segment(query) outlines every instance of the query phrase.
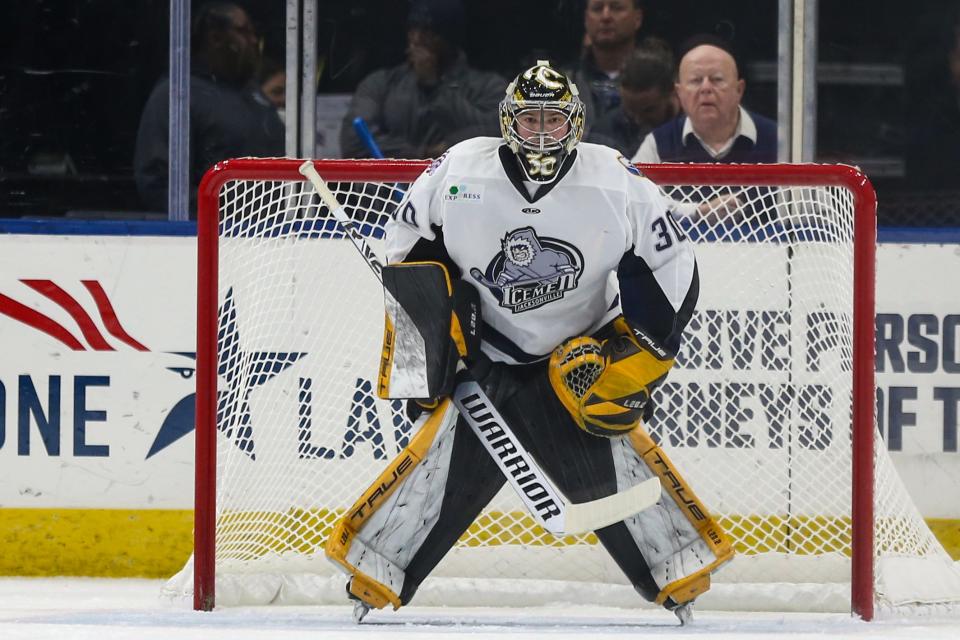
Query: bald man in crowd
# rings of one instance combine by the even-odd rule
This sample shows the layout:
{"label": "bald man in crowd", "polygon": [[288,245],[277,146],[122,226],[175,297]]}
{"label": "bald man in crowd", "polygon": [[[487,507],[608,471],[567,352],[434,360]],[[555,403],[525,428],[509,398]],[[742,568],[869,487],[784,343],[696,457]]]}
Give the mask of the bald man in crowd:
{"label": "bald man in crowd", "polygon": [[681,48],[682,53],[675,87],[683,112],[680,116],[656,128],[646,136],[632,159],[633,163],[685,162],[769,163],[777,160],[777,133],[775,121],[741,107],[746,82],[740,77],[735,59],[728,45],[722,40],[713,36],[698,36],[687,41]]}

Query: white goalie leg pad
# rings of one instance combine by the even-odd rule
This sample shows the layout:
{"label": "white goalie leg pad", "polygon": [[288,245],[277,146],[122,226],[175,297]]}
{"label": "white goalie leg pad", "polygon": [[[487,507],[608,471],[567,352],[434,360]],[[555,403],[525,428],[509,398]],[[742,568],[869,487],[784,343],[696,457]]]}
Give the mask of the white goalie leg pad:
{"label": "white goalie leg pad", "polygon": [[[702,542],[699,534],[673,500],[662,497],[656,505],[629,518],[624,521],[641,551],[656,582],[662,590],[669,583],[698,571],[715,559],[710,549],[704,549],[702,561],[684,562],[685,550]],[[617,479],[618,491],[622,491],[633,484],[656,476],[634,449],[627,438],[621,437],[612,442]]]}
{"label": "white goalie leg pad", "polygon": [[611,440],[618,490],[621,491],[651,477],[660,477],[663,495],[656,505],[628,518],[624,522],[639,548],[660,591],[656,603],[661,605],[668,597],[681,604],[690,600],[709,588],[709,575],[733,557],[733,551],[729,540],[669,462],[670,461],[639,426],[638,433]]}
{"label": "white goalie leg pad", "polygon": [[378,550],[368,544],[362,537],[358,536],[353,539],[346,557],[348,563],[352,565],[356,571],[388,589],[398,597],[402,590],[405,573],[403,569]]}
{"label": "white goalie leg pad", "polygon": [[[451,402],[442,403],[434,412],[421,416],[414,426],[417,433],[409,445],[394,462],[403,461],[405,454],[414,453],[419,460],[415,467],[396,482],[385,499],[377,499],[382,490],[396,476],[380,477],[351,509],[336,528],[327,545],[327,555],[339,566],[382,598],[367,603],[378,608],[388,603],[398,608],[400,594],[403,588],[406,568],[439,518],[446,484],[458,412]],[[431,431],[429,446],[420,451],[414,451],[423,430]],[[366,598],[352,589],[352,593],[362,599]]]}

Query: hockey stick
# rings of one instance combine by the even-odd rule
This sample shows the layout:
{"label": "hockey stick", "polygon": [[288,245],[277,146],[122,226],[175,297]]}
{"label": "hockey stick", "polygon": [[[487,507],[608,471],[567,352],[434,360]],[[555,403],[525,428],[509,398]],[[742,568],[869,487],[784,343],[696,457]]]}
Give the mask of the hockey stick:
{"label": "hockey stick", "polygon": [[[528,284],[543,282],[544,276],[538,276],[525,278],[521,278],[508,282],[500,283],[493,281],[488,278],[477,268],[471,268],[470,273],[473,278],[485,286],[489,288],[507,286],[522,286]],[[571,269],[567,270],[562,266],[557,268],[558,273],[555,277],[574,271]]]}
{"label": "hockey stick", "polygon": [[[359,116],[352,121],[354,130],[357,136],[370,153],[372,158],[377,159],[384,159],[385,157],[368,126],[366,121],[363,117]],[[394,190],[391,199],[399,203],[403,199],[405,192],[398,183],[392,186]]]}
{"label": "hockey stick", "polygon": [[357,116],[352,122],[354,130],[358,137],[371,154],[372,158],[382,159],[385,157],[378,145],[364,118]]}
{"label": "hockey stick", "polygon": [[[568,502],[522,445],[468,369],[464,367],[457,373],[457,384],[453,393],[453,402],[494,460],[529,511],[544,529],[557,536],[574,535],[596,530],[627,518],[655,504],[661,496],[661,487],[658,477],[651,478],[627,490],[581,504]],[[345,210],[316,171],[311,161],[304,161],[299,170],[313,185],[321,199],[331,212],[381,283],[383,263],[364,239]]]}

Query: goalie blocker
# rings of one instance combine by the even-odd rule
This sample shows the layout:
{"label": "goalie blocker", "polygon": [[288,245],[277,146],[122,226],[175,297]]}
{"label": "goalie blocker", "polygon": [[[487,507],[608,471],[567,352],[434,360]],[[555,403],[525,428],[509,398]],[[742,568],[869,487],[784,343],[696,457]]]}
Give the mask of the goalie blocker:
{"label": "goalie blocker", "polygon": [[440,399],[452,392],[458,360],[469,360],[479,352],[479,337],[480,301],[476,289],[461,280],[451,281],[444,265],[434,262],[413,262],[383,266],[382,273],[385,301],[385,323],[382,353],[378,379],[378,395],[382,398],[413,399],[426,408],[435,408]]}
{"label": "goalie blocker", "polygon": [[[436,407],[416,420],[410,444],[399,454],[337,523],[325,547],[326,555],[349,575],[348,592],[371,608],[408,604],[420,585],[506,482],[496,463],[446,395],[450,390],[456,361],[478,345],[475,329],[463,334],[460,317],[480,317],[456,313],[455,290],[441,264],[417,263],[384,268],[388,323],[381,374],[382,392],[393,394],[400,389],[423,401],[436,401]],[[709,574],[733,557],[729,541],[660,448],[638,426],[625,435],[601,438],[582,430],[554,392],[548,373],[549,364],[546,360],[527,365],[491,364],[477,380],[524,446],[567,498],[578,503],[598,499],[658,476],[664,491],[656,506],[596,531],[599,540],[644,599],[674,609],[709,589]]]}

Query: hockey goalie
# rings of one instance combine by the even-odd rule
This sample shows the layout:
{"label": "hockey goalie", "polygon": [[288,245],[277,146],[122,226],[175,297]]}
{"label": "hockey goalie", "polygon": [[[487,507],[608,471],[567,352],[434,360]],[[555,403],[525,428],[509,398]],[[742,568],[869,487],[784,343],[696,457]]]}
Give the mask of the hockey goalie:
{"label": "hockey goalie", "polygon": [[662,492],[655,505],[594,532],[641,597],[675,612],[683,624],[691,620],[693,600],[710,588],[710,575],[734,556],[731,543],[661,448],[645,432],[643,421],[653,413],[649,395],[668,375],[699,294],[695,255],[658,188],[611,148],[581,142],[585,114],[574,83],[543,60],[510,82],[499,110],[502,138],[478,137],[453,146],[414,182],[387,228],[387,266],[383,270],[387,322],[377,390],[382,397],[408,399],[415,436],[337,524],[325,547],[326,554],[348,574],[347,588],[358,621],[372,608],[399,607],[412,601],[420,585],[502,487],[506,477],[451,400],[459,369],[467,368],[523,446],[569,501],[579,503],[614,494],[648,478],[659,478]]}

